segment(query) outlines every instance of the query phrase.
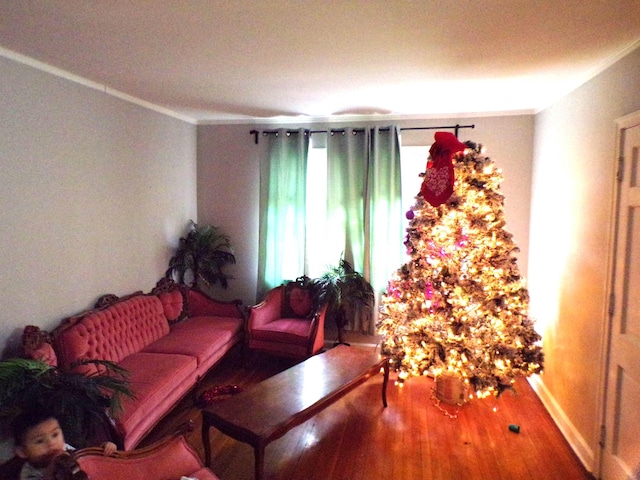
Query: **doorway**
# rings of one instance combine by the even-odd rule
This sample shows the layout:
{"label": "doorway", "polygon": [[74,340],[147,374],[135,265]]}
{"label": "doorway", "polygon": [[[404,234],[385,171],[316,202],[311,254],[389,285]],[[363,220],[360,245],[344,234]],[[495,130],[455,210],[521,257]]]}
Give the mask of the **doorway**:
{"label": "doorway", "polygon": [[638,408],[640,404],[640,111],[618,120],[617,157],[619,161],[617,176],[615,216],[615,232],[612,250],[607,358],[605,380],[604,416],[601,439],[600,479],[607,480],[626,478],[638,478],[632,475],[640,466],[640,414]]}

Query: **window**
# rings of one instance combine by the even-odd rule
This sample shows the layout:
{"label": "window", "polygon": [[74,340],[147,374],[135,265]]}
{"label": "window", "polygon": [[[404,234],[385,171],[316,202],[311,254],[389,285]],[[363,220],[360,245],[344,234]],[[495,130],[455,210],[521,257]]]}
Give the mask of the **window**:
{"label": "window", "polygon": [[[401,146],[401,174],[402,202],[403,212],[407,212],[415,202],[415,198],[419,191],[423,180],[420,174],[425,172],[429,151],[430,145],[426,146]],[[409,221],[405,217],[404,222],[405,228],[408,227]]]}
{"label": "window", "polygon": [[[327,166],[326,134],[314,133],[311,138],[309,150],[307,171],[306,234],[307,241],[306,248],[306,270],[308,277],[317,277],[326,271],[328,267],[336,264],[337,259],[329,257],[327,247],[323,244],[326,240],[324,219],[326,218],[326,207],[327,195],[326,188]],[[425,172],[430,146],[401,146],[401,168],[402,202],[403,213],[408,211],[415,202],[415,198],[419,191],[422,181],[420,174]],[[404,228],[408,227],[409,221],[405,218]]]}
{"label": "window", "polygon": [[314,133],[311,137],[307,165],[307,180],[306,185],[307,189],[306,208],[306,261],[305,270],[307,275],[312,278],[317,277],[326,271],[328,267],[336,264],[337,259],[327,258],[328,252],[324,246],[326,227],[325,223],[327,198],[327,160],[326,133]]}

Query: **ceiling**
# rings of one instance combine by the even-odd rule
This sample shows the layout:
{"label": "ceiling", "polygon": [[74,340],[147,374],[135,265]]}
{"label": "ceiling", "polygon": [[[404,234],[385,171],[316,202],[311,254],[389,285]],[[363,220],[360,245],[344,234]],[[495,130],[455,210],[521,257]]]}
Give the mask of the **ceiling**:
{"label": "ceiling", "polygon": [[414,117],[539,111],[640,45],[640,0],[625,0],[349,0],[0,0],[0,54],[155,108],[196,123],[236,122],[309,121],[339,117],[386,115],[402,117]]}

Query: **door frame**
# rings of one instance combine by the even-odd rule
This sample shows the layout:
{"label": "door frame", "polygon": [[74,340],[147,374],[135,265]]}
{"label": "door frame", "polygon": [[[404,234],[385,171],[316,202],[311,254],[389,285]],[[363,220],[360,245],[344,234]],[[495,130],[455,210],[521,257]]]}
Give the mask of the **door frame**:
{"label": "door frame", "polygon": [[616,253],[619,239],[618,232],[621,186],[621,177],[623,168],[624,142],[626,129],[640,124],[640,110],[616,119],[616,130],[613,197],[611,216],[612,220],[610,227],[610,242],[607,254],[606,297],[605,309],[603,313],[604,322],[603,353],[600,372],[598,417],[600,421],[599,443],[596,447],[595,456],[594,474],[597,479],[601,479],[603,474],[605,445],[607,438],[606,431],[612,427],[607,425],[608,403],[608,385],[610,378],[611,349],[614,309],[614,297],[616,274]]}

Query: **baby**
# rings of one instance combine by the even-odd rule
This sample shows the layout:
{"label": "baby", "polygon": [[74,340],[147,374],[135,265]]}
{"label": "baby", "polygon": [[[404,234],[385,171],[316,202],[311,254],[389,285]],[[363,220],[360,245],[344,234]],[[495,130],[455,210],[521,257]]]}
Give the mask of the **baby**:
{"label": "baby", "polygon": [[[37,480],[46,479],[49,474],[48,468],[56,458],[73,448],[65,443],[63,432],[56,417],[49,412],[42,411],[26,412],[18,416],[13,423],[13,433],[15,445],[15,454],[26,461],[20,473],[20,480]],[[116,451],[116,444],[107,441],[103,446],[105,455],[110,455]]]}

